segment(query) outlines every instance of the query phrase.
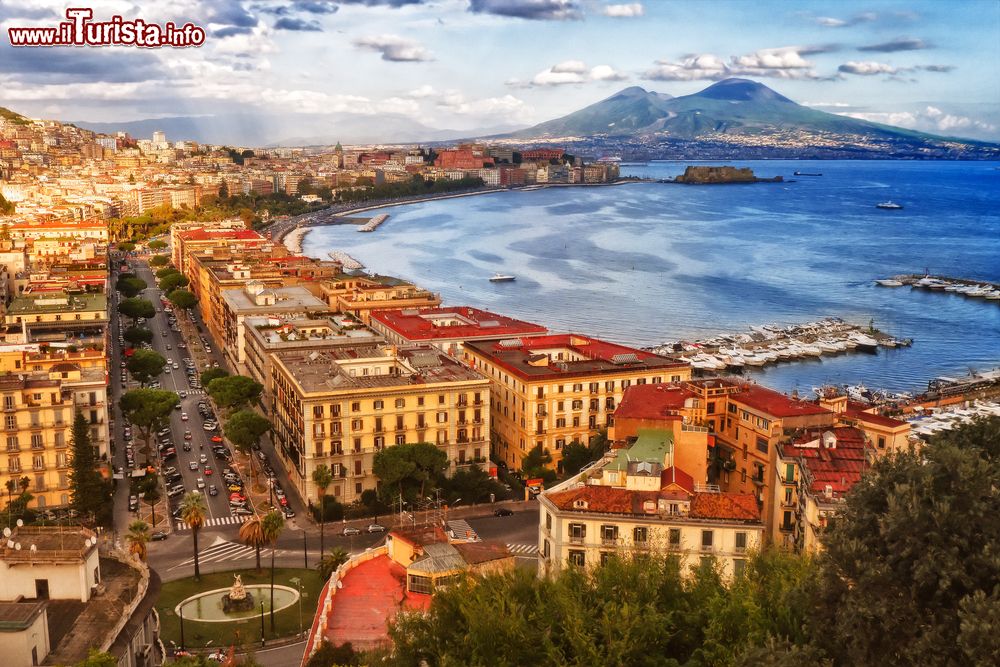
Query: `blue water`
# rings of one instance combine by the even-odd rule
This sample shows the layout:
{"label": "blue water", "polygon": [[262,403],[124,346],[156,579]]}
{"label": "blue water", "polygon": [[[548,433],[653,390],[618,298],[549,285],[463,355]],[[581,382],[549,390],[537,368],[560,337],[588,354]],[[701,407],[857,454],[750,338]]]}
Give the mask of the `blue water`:
{"label": "blue water", "polygon": [[[698,187],[648,183],[601,187],[506,192],[381,209],[392,217],[373,234],[357,233],[352,225],[315,228],[303,241],[306,254],[324,258],[330,249],[344,249],[372,270],[404,277],[441,294],[446,304],[469,304],[547,325],[556,331],[576,331],[642,347],[681,338],[701,338],[772,322],[791,324],[834,315],[863,325],[873,318],[878,328],[916,341],[911,349],[881,350],[878,355],[848,354],[815,361],[784,363],[754,373],[764,383],[783,390],[860,381],[893,390],[922,389],[929,378],[1000,366],[1000,303],[945,293],[873,286],[873,278],[921,271],[1000,282],[1000,163],[941,162],[761,161],[734,164],[752,167],[758,176],[782,175],[795,183]],[[680,174],[687,162],[657,162],[644,166],[622,166],[623,174],[657,178]],[[495,284],[487,280],[496,271],[517,275],[515,283]],[[890,199],[906,206],[902,211],[877,210],[874,204]],[[795,170],[823,173],[823,177],[794,177]]]}

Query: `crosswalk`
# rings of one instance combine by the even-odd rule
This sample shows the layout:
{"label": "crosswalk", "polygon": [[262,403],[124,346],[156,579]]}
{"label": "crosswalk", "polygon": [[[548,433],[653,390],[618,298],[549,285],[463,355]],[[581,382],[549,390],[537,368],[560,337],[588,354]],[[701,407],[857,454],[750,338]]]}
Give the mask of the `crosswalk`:
{"label": "crosswalk", "polygon": [[187,396],[204,395],[206,390],[202,389],[187,389],[185,390],[181,390],[186,392]]}
{"label": "crosswalk", "polygon": [[[225,517],[211,518],[205,521],[202,528],[230,525],[240,525],[245,522],[246,517],[230,516]],[[190,530],[190,526],[185,522],[175,522],[175,530],[179,531]]]}
{"label": "crosswalk", "polygon": [[524,544],[508,543],[506,545],[509,551],[516,556],[533,556],[538,554],[538,548],[537,544]]}
{"label": "crosswalk", "polygon": [[455,539],[462,539],[477,540],[478,536],[474,529],[465,520],[459,519],[448,521],[449,532],[450,530]]}
{"label": "crosswalk", "polygon": [[[218,536],[211,545],[199,551],[199,565],[208,563],[230,561],[237,561],[255,559],[256,555],[255,549],[243,544],[226,540]],[[193,564],[194,558],[192,557],[175,565],[171,569],[175,569]],[[286,550],[279,549],[274,552],[277,557],[292,553]],[[262,557],[270,557],[270,549],[266,547],[261,550]]]}

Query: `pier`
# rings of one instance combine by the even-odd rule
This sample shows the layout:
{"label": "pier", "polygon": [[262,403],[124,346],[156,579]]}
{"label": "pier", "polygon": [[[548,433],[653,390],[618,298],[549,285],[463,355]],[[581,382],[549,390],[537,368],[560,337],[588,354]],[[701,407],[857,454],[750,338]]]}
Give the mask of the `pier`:
{"label": "pier", "polygon": [[890,288],[908,286],[914,289],[948,292],[974,298],[980,298],[1000,304],[1000,284],[977,280],[944,276],[938,276],[927,274],[905,274],[882,279],[874,280],[877,285]]}
{"label": "pier", "polygon": [[373,232],[390,217],[388,214],[379,214],[370,219],[363,225],[358,228],[357,231],[362,232]]}
{"label": "pier", "polygon": [[332,251],[328,253],[330,258],[341,263],[344,270],[361,270],[365,268],[363,264],[345,252],[341,251]]}
{"label": "pier", "polygon": [[776,325],[752,326],[749,332],[731,335],[722,335],[708,340],[672,342],[650,348],[654,353],[678,356],[688,361],[693,368],[704,371],[740,370],[751,367],[760,367],[782,361],[839,354],[853,351],[876,353],[879,347],[895,348],[912,345],[912,339],[898,339],[871,327],[865,327],[845,322],[838,318],[827,318],[818,321],[784,327]]}

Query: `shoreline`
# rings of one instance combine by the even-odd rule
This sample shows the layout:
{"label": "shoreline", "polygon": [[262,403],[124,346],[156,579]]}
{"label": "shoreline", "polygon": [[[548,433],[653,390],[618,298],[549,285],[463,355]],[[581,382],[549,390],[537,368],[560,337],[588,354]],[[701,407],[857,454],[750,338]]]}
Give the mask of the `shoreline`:
{"label": "shoreline", "polygon": [[[591,187],[605,187],[654,182],[649,179],[620,179],[616,181],[605,183],[564,183],[540,184],[510,188],[485,188],[468,192],[448,193],[404,199],[378,204],[365,205],[336,212],[331,216],[339,218],[380,209],[421,203],[425,202],[517,191],[533,191],[552,188]],[[308,221],[296,224],[273,234],[272,241],[285,244],[289,251],[295,254],[302,254],[302,242],[306,234],[315,226],[346,224],[350,223],[331,220],[320,222]],[[295,249],[285,243],[285,239],[294,234]],[[330,209],[322,209],[306,215],[319,215]]]}

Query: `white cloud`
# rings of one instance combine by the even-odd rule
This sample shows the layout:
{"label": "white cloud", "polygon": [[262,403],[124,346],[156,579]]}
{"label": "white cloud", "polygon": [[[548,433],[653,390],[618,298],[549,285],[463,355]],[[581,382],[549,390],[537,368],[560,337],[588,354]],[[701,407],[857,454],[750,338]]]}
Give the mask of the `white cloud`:
{"label": "white cloud", "polygon": [[806,106],[814,108],[850,108],[854,106],[853,104],[841,102],[811,102],[805,101],[800,103],[802,106]]}
{"label": "white cloud", "polygon": [[839,66],[838,71],[846,73],[864,76],[872,76],[882,74],[895,75],[901,70],[886,63],[882,63],[874,61],[850,61]]}
{"label": "white cloud", "polygon": [[684,56],[678,61],[659,60],[644,74],[644,78],[655,80],[680,81],[709,80],[719,80],[735,76],[751,76],[790,79],[816,80],[823,78],[816,73],[811,62],[801,56],[806,52],[816,53],[818,48],[826,49],[827,47],[788,46],[779,48],[763,49],[741,56],[732,56],[727,60],[714,54],[692,54]]}
{"label": "white cloud", "polygon": [[644,6],[638,2],[632,2],[634,3],[614,4],[608,5],[604,7],[602,13],[606,16],[616,18],[632,18],[644,16],[645,11]]}
{"label": "white cloud", "polygon": [[937,107],[929,105],[922,109],[915,111],[881,112],[846,112],[839,115],[927,132],[948,134],[961,133],[968,133],[979,134],[996,132],[997,128],[994,124],[967,116],[948,113]]}
{"label": "white cloud", "polygon": [[503,96],[469,100],[459,91],[448,90],[437,103],[437,107],[444,111],[459,115],[471,115],[479,117],[498,117],[506,121],[526,122],[530,119],[534,110],[522,100],[509,94]]}
{"label": "white cloud", "polygon": [[425,84],[408,92],[407,96],[411,98],[416,98],[416,99],[432,97],[438,94],[437,90],[433,86]]}
{"label": "white cloud", "polygon": [[417,62],[434,60],[432,54],[417,42],[395,35],[387,34],[385,35],[361,37],[354,40],[353,43],[356,47],[381,53],[381,59],[392,62]]}
{"label": "white cloud", "polygon": [[381,113],[387,113],[400,114],[410,116],[418,116],[421,110],[418,102],[412,99],[407,99],[400,97],[391,97],[374,104],[377,111]]}
{"label": "white cloud", "polygon": [[511,87],[539,87],[586,83],[592,81],[620,81],[629,78],[626,74],[615,69],[609,65],[598,65],[588,69],[584,62],[576,60],[562,62],[538,73],[527,84],[517,79],[510,79],[505,84]]}

